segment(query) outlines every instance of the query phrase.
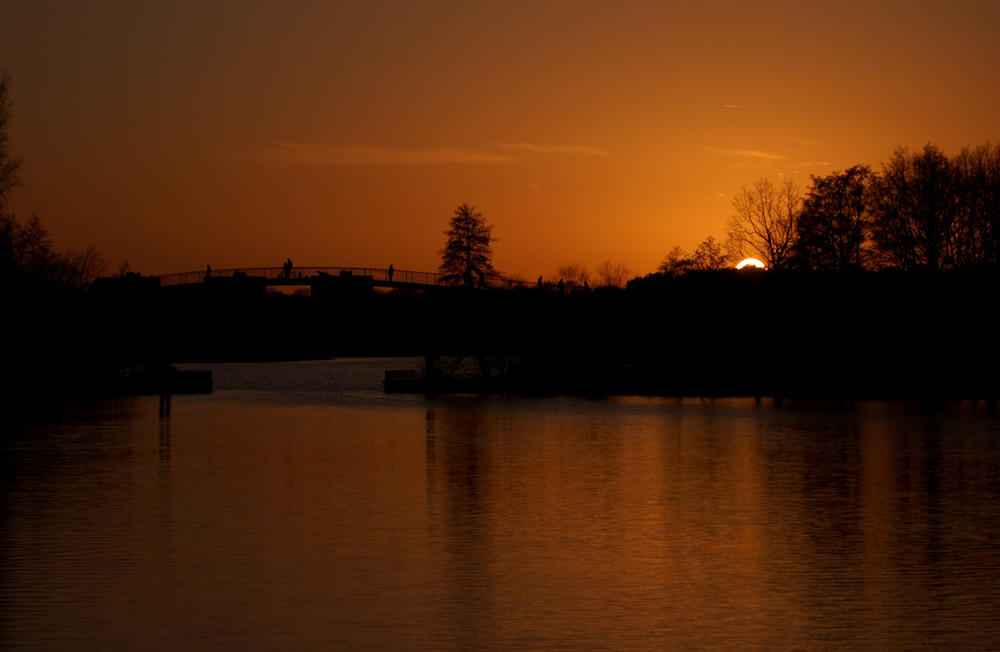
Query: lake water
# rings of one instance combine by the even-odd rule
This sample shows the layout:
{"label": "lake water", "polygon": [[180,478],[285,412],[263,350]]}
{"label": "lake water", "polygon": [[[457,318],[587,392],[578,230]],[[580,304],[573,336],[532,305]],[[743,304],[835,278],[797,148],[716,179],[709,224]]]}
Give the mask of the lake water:
{"label": "lake water", "polygon": [[214,394],[172,397],[169,415],[160,418],[158,397],[136,397],[69,406],[32,425],[5,426],[0,451],[0,647],[10,650],[468,650],[472,649],[615,650],[964,650],[1000,648],[1000,417],[972,407],[928,413],[898,405],[863,404],[847,409],[655,398],[586,399],[384,395],[379,384],[385,368],[415,368],[413,360],[340,360],[320,362],[191,366],[215,371]]}

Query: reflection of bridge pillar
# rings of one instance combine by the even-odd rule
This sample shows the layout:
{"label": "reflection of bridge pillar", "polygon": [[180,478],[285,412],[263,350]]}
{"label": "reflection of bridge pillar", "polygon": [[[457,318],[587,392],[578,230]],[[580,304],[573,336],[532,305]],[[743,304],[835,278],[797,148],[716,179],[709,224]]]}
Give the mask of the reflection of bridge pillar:
{"label": "reflection of bridge pillar", "polygon": [[159,398],[159,416],[161,419],[165,417],[169,417],[171,408],[171,394],[161,394]]}
{"label": "reflection of bridge pillar", "polygon": [[170,395],[160,395],[159,423],[160,427],[159,438],[159,453],[161,462],[169,462],[170,454]]}
{"label": "reflection of bridge pillar", "polygon": [[426,459],[428,467],[429,478],[436,460],[436,416],[434,411],[429,409],[426,413]]}

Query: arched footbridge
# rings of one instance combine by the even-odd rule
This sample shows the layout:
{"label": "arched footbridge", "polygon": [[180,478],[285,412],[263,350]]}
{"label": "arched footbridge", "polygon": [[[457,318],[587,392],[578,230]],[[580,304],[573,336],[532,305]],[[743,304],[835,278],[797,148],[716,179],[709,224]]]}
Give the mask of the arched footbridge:
{"label": "arched footbridge", "polygon": [[[214,279],[261,279],[266,286],[306,286],[363,283],[374,287],[424,290],[447,287],[440,284],[442,276],[438,273],[396,269],[347,267],[294,267],[281,267],[237,268],[176,273],[159,275],[161,287],[196,284],[210,282]],[[530,285],[519,279],[494,278],[487,281],[490,287],[508,289]]]}

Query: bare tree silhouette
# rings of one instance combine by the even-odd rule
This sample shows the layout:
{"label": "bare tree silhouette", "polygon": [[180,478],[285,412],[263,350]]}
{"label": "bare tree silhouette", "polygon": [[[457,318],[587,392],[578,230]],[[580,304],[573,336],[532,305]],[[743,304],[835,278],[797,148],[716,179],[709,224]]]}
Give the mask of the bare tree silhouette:
{"label": "bare tree silhouette", "polygon": [[107,264],[102,254],[91,243],[83,251],[78,253],[71,249],[66,252],[65,257],[67,261],[67,272],[65,276],[65,283],[77,289],[87,289],[107,268]]}
{"label": "bare tree silhouette", "polygon": [[679,246],[674,246],[658,267],[657,271],[662,274],[674,276],[682,275],[692,268],[693,261],[689,253]]}
{"label": "bare tree silhouette", "polygon": [[964,267],[980,267],[1000,265],[1000,146],[987,143],[973,149],[966,147],[952,160],[956,206],[955,236],[956,240],[956,265]]}
{"label": "bare tree silhouette", "polygon": [[624,288],[632,273],[625,263],[613,263],[608,259],[597,268],[597,274],[599,281],[599,286],[604,287],[609,287]]}
{"label": "bare tree silhouette", "polygon": [[583,287],[586,282],[589,285],[591,278],[590,274],[585,265],[578,263],[567,263],[557,267],[557,276],[564,280],[564,286],[568,292],[572,292]]}
{"label": "bare tree silhouette", "polygon": [[729,251],[721,245],[715,241],[714,237],[709,236],[696,248],[693,254],[689,254],[679,246],[675,246],[666,256],[657,269],[658,273],[676,276],[681,275],[691,270],[720,270],[730,266],[734,262]]}
{"label": "bare tree silhouette", "polygon": [[7,130],[8,125],[13,116],[11,109],[10,87],[11,79],[10,75],[5,68],[0,74],[0,214],[4,214],[10,191],[21,183],[19,172],[22,162],[21,157],[12,157],[9,151]]}
{"label": "bare tree silhouette", "polygon": [[955,241],[953,230],[956,214],[953,193],[953,173],[948,159],[938,148],[928,143],[920,153],[912,154],[905,148],[898,148],[889,163],[883,165],[883,170],[873,188],[873,238],[883,265],[907,270],[921,265],[934,270],[952,266],[955,259]]}
{"label": "bare tree silhouette", "polygon": [[107,268],[103,257],[92,244],[80,253],[71,249],[61,253],[53,249],[50,233],[35,213],[23,227],[14,215],[0,215],[0,250],[2,270],[13,278],[30,278],[47,281],[63,288],[85,290]]}
{"label": "bare tree silhouette", "polygon": [[691,260],[693,268],[697,270],[720,270],[725,268],[738,261],[731,260],[732,257],[726,248],[715,241],[714,237],[708,236],[695,250]]}
{"label": "bare tree silhouette", "polygon": [[22,267],[29,273],[37,277],[44,277],[52,251],[51,234],[42,224],[36,213],[32,216],[22,229],[21,238]]}
{"label": "bare tree silhouette", "polygon": [[870,255],[869,239],[871,227],[871,186],[873,178],[869,167],[860,165],[822,177],[811,176],[812,184],[804,201],[802,214],[796,224],[798,264],[809,269],[842,271],[851,267],[860,268],[868,262]]}
{"label": "bare tree silhouette", "polygon": [[761,177],[750,188],[743,186],[733,201],[734,212],[729,221],[727,230],[735,251],[740,257],[752,256],[758,257],[771,269],[785,268],[790,263],[795,236],[795,225],[800,213],[801,198],[794,182],[786,179],[781,186],[776,186],[768,179]]}
{"label": "bare tree silhouette", "polygon": [[71,250],[61,253],[53,250],[50,233],[34,213],[23,227],[15,215],[5,211],[12,189],[22,184],[19,173],[23,159],[10,155],[7,130],[12,117],[10,92],[11,76],[5,68],[0,73],[0,274],[43,279],[65,287],[84,289],[104,270],[103,258],[91,244],[81,254]]}

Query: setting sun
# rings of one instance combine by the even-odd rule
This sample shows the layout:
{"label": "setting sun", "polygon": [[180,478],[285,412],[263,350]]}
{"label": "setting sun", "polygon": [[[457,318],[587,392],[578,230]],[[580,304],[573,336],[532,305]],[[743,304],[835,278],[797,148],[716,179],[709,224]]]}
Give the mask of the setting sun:
{"label": "setting sun", "polygon": [[748,266],[750,266],[761,269],[766,269],[765,264],[759,260],[754,258],[746,258],[740,262],[736,265],[736,269],[742,269]]}

